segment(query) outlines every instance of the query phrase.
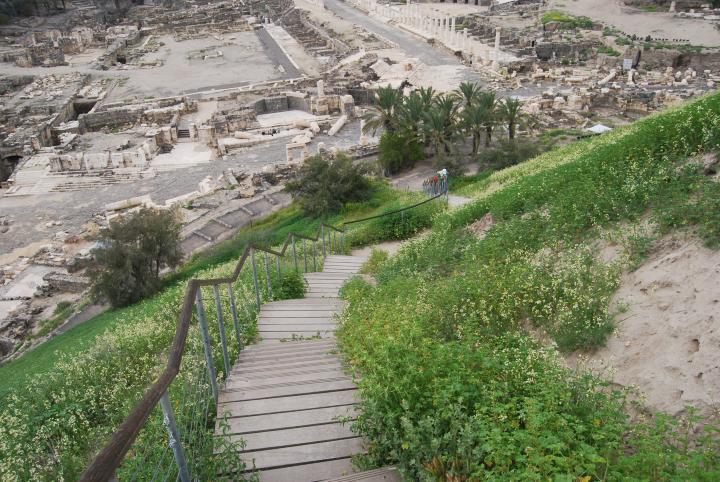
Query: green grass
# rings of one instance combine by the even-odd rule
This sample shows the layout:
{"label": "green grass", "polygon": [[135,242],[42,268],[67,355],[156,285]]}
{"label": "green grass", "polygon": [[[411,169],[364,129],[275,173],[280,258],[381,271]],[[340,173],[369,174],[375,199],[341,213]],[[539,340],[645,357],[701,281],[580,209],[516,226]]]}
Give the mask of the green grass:
{"label": "green grass", "polygon": [[473,175],[467,176],[458,176],[449,178],[449,186],[450,192],[454,193],[457,191],[462,189],[467,186],[472,185],[481,181],[488,178],[493,172],[492,170],[485,170]]}
{"label": "green grass", "polygon": [[605,36],[615,36],[619,34],[619,30],[614,27],[610,26],[606,26],[603,28],[602,35]]}
{"label": "green grass", "polygon": [[[338,334],[341,349],[360,379],[361,412],[354,429],[369,439],[369,454],[361,460],[366,467],[396,464],[408,480],[428,481],[443,480],[686,480],[711,481],[720,478],[720,422],[705,422],[688,410],[688,417],[675,419],[660,413],[634,422],[628,414],[638,412],[627,399],[629,391],[615,389],[589,372],[568,370],[560,354],[604,345],[615,324],[610,302],[624,270],[631,269],[647,255],[651,240],[645,232],[629,233],[625,256],[609,265],[597,256],[594,243],[603,231],[638,222],[649,214],[662,233],[685,229],[714,249],[720,248],[720,185],[692,162],[699,154],[720,150],[720,94],[715,94],[592,139],[579,141],[463,187],[475,201],[436,219],[429,234],[404,246],[396,256],[375,266],[377,287],[357,278],[342,291],[350,303]],[[465,228],[490,213],[495,223],[481,240]],[[530,335],[529,328],[545,334],[548,347]]]}
{"label": "green grass", "polygon": [[9,393],[22,388],[25,382],[34,376],[38,376],[51,370],[60,358],[72,356],[83,351],[92,346],[94,340],[106,330],[114,327],[120,322],[119,312],[106,312],[91,319],[86,322],[52,338],[14,361],[0,366],[0,401]]}
{"label": "green grass", "polygon": [[598,48],[598,53],[605,54],[610,56],[617,57],[621,55],[621,53],[614,49],[610,47],[606,46],[602,46]]}
{"label": "green grass", "polygon": [[[240,232],[235,238],[204,255],[197,256],[165,282],[164,289],[152,297],[129,307],[107,312],[60,335],[15,361],[0,368],[0,427],[0,480],[56,480],[77,478],[89,459],[136,404],[138,399],[158,375],[175,332],[185,288],[185,280],[190,277],[213,278],[228,276],[235,267],[237,258],[250,240],[276,246],[291,230],[312,235],[321,221],[307,218],[291,206]],[[193,323],[180,375],[170,387],[170,397],[174,404],[186,399],[187,390],[204,392],[189,405],[201,415],[207,410],[207,385],[196,380],[203,358],[197,325]],[[212,478],[218,469],[233,464],[234,457],[212,458],[214,416],[207,423],[208,430],[198,430],[196,411],[182,410],[178,423],[185,427],[184,433],[193,433],[196,442],[186,448],[199,464],[193,473],[203,481]],[[166,436],[161,417],[157,413],[151,416],[119,474],[126,478],[139,467],[141,480],[152,475],[148,473],[154,463],[134,465],[147,447],[151,462],[162,457]],[[342,212],[328,220],[333,225],[411,203],[417,196],[390,189],[386,184],[377,183],[373,198],[366,203],[346,206]],[[256,308],[250,270],[245,268],[232,288],[240,312],[243,343],[251,342],[256,336],[255,320]],[[278,279],[272,264],[270,273],[273,295],[261,284],[261,300],[277,299],[298,294],[303,285],[289,276]],[[219,334],[212,290],[202,292],[211,335],[217,341]],[[234,341],[228,295],[222,289],[221,298],[228,339]],[[429,225],[431,212],[423,216],[410,216],[406,221],[411,228],[402,232],[410,236],[418,224]],[[215,365],[222,371],[222,356],[219,343],[213,343]],[[363,228],[363,237],[382,238],[372,233],[372,224]],[[363,238],[350,233],[347,237],[356,244],[363,244]],[[258,267],[260,280],[266,280],[262,257]],[[230,342],[230,359],[237,357],[237,346]],[[286,274],[293,266],[289,259],[283,262]],[[303,259],[303,245],[298,243],[298,258]]]}
{"label": "green grass", "polygon": [[543,14],[540,20],[543,25],[553,22],[557,22],[561,24],[561,28],[566,29],[573,29],[578,28],[585,29],[589,29],[593,27],[593,22],[590,18],[582,16],[576,17],[560,11],[550,11]]}

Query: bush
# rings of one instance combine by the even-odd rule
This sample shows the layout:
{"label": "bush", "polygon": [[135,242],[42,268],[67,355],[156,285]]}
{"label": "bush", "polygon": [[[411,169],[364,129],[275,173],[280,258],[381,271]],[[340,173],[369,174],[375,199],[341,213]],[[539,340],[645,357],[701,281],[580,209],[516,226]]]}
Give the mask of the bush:
{"label": "bush", "polygon": [[91,271],[94,296],[107,298],[113,307],[128,306],[158,291],[162,286],[160,271],[164,266],[175,267],[180,263],[182,256],[180,249],[180,227],[172,213],[168,211],[156,211],[149,209],[143,209],[137,213],[112,222],[98,237],[99,247],[94,250],[96,265]]}
{"label": "bush", "polygon": [[541,147],[536,143],[530,142],[526,142],[516,139],[512,140],[506,140],[502,141],[499,147],[484,150],[479,153],[479,159],[482,164],[495,169],[500,169],[514,165],[527,160],[536,156],[542,151]]}
{"label": "bush", "polygon": [[[387,240],[401,240],[409,238],[431,225],[436,214],[446,206],[442,200],[435,200],[418,207],[401,212],[380,217],[366,222],[351,231],[350,236],[351,246],[361,246]],[[405,208],[409,204],[394,203],[378,214],[390,213]]]}
{"label": "bush", "polygon": [[368,200],[372,194],[372,186],[369,180],[365,177],[363,168],[354,164],[348,157],[341,155],[334,160],[330,161],[318,156],[307,159],[298,174],[297,178],[287,183],[285,190],[290,193],[299,204],[304,213],[309,216],[320,217],[339,212],[345,203],[364,201]]}
{"label": "bush", "polygon": [[288,271],[283,273],[280,282],[276,278],[273,283],[273,292],[275,300],[282,300],[303,298],[306,290],[306,285],[302,275],[294,271]]}
{"label": "bush", "polygon": [[379,144],[379,149],[378,162],[387,174],[393,174],[407,168],[413,168],[417,161],[423,159],[423,148],[413,137],[405,136],[385,131],[382,135]]}

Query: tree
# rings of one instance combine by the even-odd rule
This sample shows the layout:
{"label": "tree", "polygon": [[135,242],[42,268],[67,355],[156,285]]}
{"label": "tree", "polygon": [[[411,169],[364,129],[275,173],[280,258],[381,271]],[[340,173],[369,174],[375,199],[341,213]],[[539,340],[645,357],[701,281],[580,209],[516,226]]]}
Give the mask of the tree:
{"label": "tree", "polygon": [[386,131],[381,136],[378,148],[379,148],[378,160],[380,165],[387,174],[394,174],[405,168],[413,167],[417,161],[423,158],[423,147],[416,137],[409,131],[402,133],[393,133]]}
{"label": "tree", "polygon": [[478,84],[465,81],[461,83],[458,88],[454,92],[454,96],[459,100],[460,100],[464,107],[467,107],[477,102],[478,99],[481,94],[481,90]]}
{"label": "tree", "polygon": [[382,128],[387,131],[394,132],[395,126],[397,109],[401,102],[403,93],[389,85],[388,86],[379,88],[375,93],[374,104],[363,117],[365,124],[363,130],[364,133],[375,133]]}
{"label": "tree", "polygon": [[497,101],[494,92],[481,92],[478,97],[478,104],[485,109],[486,113],[485,127],[486,135],[485,147],[489,147],[491,143],[493,130],[497,120]]}
{"label": "tree", "polygon": [[125,306],[136,302],[154,293],[161,287],[160,272],[163,267],[176,267],[183,257],[180,248],[180,227],[173,212],[143,209],[135,214],[114,221],[98,235],[98,247],[94,251],[96,265],[91,272],[94,295],[108,299],[113,307]]}
{"label": "tree", "polygon": [[508,128],[508,135],[510,140],[515,139],[515,128],[520,118],[522,103],[519,99],[508,97],[500,104],[500,115],[506,123]]}
{"label": "tree", "polygon": [[365,201],[371,197],[373,187],[365,176],[362,168],[354,164],[350,158],[340,155],[334,160],[330,161],[318,156],[310,157],[305,161],[296,178],[286,184],[285,191],[290,193],[298,202],[302,210],[308,215],[318,217],[325,216],[339,211],[345,203]]}
{"label": "tree", "polygon": [[409,96],[405,98],[398,108],[397,122],[397,131],[402,133],[403,137],[410,138],[414,138],[417,142],[422,143],[422,123],[425,113],[429,107],[424,98],[416,92],[412,92]]}
{"label": "tree", "polygon": [[423,130],[424,136],[433,147],[436,156],[442,157],[444,153],[450,153],[452,142],[455,138],[457,133],[456,128],[456,119],[458,110],[458,106],[450,96],[438,96],[433,107],[425,114],[423,122]]}
{"label": "tree", "polygon": [[472,154],[477,155],[480,145],[480,140],[483,133],[486,129],[486,125],[488,113],[484,106],[477,104],[473,104],[466,106],[462,113],[462,124],[467,133],[472,134]]}

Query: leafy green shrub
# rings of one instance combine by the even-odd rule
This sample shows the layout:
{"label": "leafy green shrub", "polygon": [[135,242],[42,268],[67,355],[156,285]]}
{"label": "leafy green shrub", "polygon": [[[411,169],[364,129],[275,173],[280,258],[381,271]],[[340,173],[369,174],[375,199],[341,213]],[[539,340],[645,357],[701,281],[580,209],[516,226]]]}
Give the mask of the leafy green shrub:
{"label": "leafy green shrub", "polygon": [[296,178],[286,184],[285,190],[290,193],[299,204],[304,213],[309,216],[320,217],[339,212],[345,203],[365,201],[372,196],[372,187],[370,182],[365,176],[361,166],[355,165],[350,158],[340,154],[335,160],[327,160],[317,156],[311,157],[305,161]]}
{"label": "leafy green shrub", "polygon": [[387,174],[394,174],[404,169],[414,167],[417,161],[421,160],[424,156],[422,145],[414,138],[409,136],[393,133],[389,131],[384,131],[380,139],[379,146],[378,162]]}
{"label": "leafy green shrub", "polygon": [[389,254],[385,251],[380,249],[372,248],[369,259],[363,265],[360,272],[368,274],[374,274],[378,269],[380,265],[385,262],[389,258]]}
{"label": "leafy green shrub", "polygon": [[96,296],[108,299],[113,307],[122,307],[136,302],[158,291],[162,286],[160,271],[163,266],[176,267],[183,257],[180,248],[180,227],[172,212],[143,209],[135,214],[113,221],[98,237],[99,247],[94,250],[96,264],[91,271],[93,283],[93,291]]}
{"label": "leafy green shrub", "polygon": [[281,280],[274,279],[273,288],[274,299],[277,300],[294,299],[303,298],[306,290],[306,284],[301,274],[294,271],[289,271],[282,274]]}

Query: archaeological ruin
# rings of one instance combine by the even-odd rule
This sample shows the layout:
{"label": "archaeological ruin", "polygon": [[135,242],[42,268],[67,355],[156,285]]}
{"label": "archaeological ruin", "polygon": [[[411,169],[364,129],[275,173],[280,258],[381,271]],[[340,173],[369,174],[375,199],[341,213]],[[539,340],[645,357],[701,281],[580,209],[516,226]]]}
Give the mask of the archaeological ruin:
{"label": "archaeological ruin", "polygon": [[[591,136],[714,89],[720,78],[720,12],[701,1],[626,1],[624,8],[633,9],[634,22],[597,7],[597,16],[555,13],[561,7],[553,0],[488,0],[387,2],[375,0],[155,0],[136,1],[67,0],[55,9],[12,18],[0,28],[0,330],[0,359],[17,351],[26,335],[62,301],[76,300],[87,285],[82,271],[93,245],[88,236],[119,216],[143,206],[178,210],[183,220],[183,249],[187,256],[231,236],[242,226],[291,202],[281,187],[305,159],[320,152],[331,156],[344,151],[356,159],[373,159],[379,139],[361,131],[361,118],[378,87],[389,85],[407,92],[423,87],[450,93],[463,81],[475,82],[500,97],[510,96],[523,100],[523,112],[534,121],[521,127],[529,137],[560,130]],[[585,9],[603,2],[581,1]],[[647,4],[662,11],[648,14]]]}

